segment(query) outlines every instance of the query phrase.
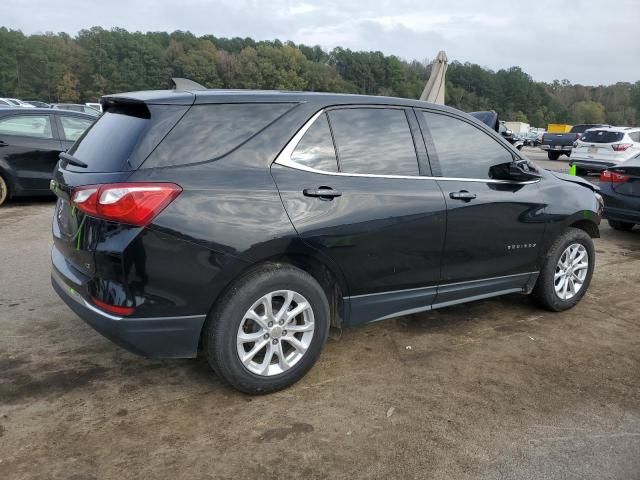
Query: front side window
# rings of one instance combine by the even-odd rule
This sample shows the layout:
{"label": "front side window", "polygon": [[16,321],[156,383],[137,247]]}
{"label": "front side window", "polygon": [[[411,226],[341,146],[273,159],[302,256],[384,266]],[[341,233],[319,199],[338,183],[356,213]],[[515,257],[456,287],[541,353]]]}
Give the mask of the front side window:
{"label": "front side window", "polygon": [[305,133],[293,152],[291,156],[291,160],[301,165],[318,170],[337,172],[338,168],[336,156],[332,138],[326,114],[322,114],[314,122]]}
{"label": "front side window", "polygon": [[74,117],[61,116],[60,118],[62,126],[66,140],[72,141],[76,141],[93,122],[90,120],[82,118]]}
{"label": "front side window", "polygon": [[17,115],[0,120],[0,134],[24,136],[31,137],[48,139],[53,138],[52,133],[51,123],[49,115]]}
{"label": "front side window", "polygon": [[341,172],[348,173],[414,176],[419,175],[417,156],[408,122],[404,110],[400,109],[380,108],[349,108],[330,111],[329,117],[335,140]]}
{"label": "front side window", "polygon": [[500,144],[487,133],[472,125],[456,118],[441,114],[426,112],[420,112],[424,117],[427,129],[427,135],[431,137],[432,143],[432,149],[437,156],[440,166],[442,176],[456,178],[492,179],[491,167],[511,162],[513,158],[510,152]]}

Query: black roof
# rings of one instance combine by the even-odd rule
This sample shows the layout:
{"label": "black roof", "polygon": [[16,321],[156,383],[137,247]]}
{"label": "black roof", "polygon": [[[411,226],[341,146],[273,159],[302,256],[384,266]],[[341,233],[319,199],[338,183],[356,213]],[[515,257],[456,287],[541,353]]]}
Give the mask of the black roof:
{"label": "black roof", "polygon": [[156,90],[121,93],[103,96],[101,101],[105,103],[134,102],[140,102],[150,104],[172,104],[185,105],[215,103],[248,103],[257,102],[264,103],[274,102],[309,103],[326,106],[333,105],[361,104],[390,105],[418,107],[425,107],[442,110],[460,112],[452,108],[412,99],[380,96],[293,91],[260,90],[224,89],[208,89],[206,90]]}

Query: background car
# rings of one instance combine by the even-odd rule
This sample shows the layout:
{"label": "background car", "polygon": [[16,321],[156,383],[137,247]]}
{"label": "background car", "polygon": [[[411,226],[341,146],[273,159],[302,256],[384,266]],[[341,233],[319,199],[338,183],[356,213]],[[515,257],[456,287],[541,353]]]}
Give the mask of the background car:
{"label": "background car", "polygon": [[611,166],[620,164],[640,154],[640,128],[635,127],[603,127],[588,130],[577,142],[572,154],[571,165],[575,165],[579,171],[584,172],[595,171],[599,172]]}
{"label": "background car", "polygon": [[34,106],[21,100],[13,98],[5,98],[6,101],[10,102],[13,106],[17,107],[26,108],[35,108]]}
{"label": "background car", "polygon": [[16,106],[7,100],[3,98],[0,98],[0,108],[12,108]]}
{"label": "background car", "polygon": [[26,100],[25,103],[27,103],[35,107],[40,108],[51,108],[51,105],[48,103],[40,101],[34,100]]}
{"label": "background car", "polygon": [[96,117],[100,115],[100,111],[92,107],[82,104],[60,103],[52,104],[51,108],[56,109],[60,109],[73,111],[85,113]]}
{"label": "background car", "polygon": [[608,125],[592,124],[574,125],[568,133],[552,133],[548,132],[543,135],[541,144],[541,148],[547,152],[549,160],[558,160],[560,156],[564,154],[568,156],[572,155],[572,150],[575,142],[579,140],[584,133],[589,129],[599,127],[605,127]]}
{"label": "background car", "polygon": [[86,105],[93,108],[101,112],[102,112],[102,107],[100,103],[88,102],[84,104]]}
{"label": "background car", "polygon": [[0,109],[0,206],[9,198],[20,196],[52,195],[49,185],[60,152],[67,150],[95,120],[95,117],[82,113],[63,110],[10,108],[12,109]]}
{"label": "background car", "polygon": [[618,230],[631,230],[633,226],[640,223],[640,154],[618,166],[612,167],[601,172],[600,179],[601,194],[604,200],[604,216],[608,221],[611,227]]}

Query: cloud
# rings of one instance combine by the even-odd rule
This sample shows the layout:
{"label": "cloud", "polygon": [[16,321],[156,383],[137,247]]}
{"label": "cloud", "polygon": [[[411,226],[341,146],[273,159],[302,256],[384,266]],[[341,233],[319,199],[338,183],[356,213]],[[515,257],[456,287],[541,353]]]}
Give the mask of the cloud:
{"label": "cloud", "polygon": [[636,0],[616,0],[614,9],[608,2],[540,0],[532,4],[466,0],[448,1],[398,0],[325,0],[297,2],[292,0],[273,0],[266,2],[255,0],[181,0],[178,4],[173,0],[111,0],[105,9],[104,2],[95,0],[3,0],[3,13],[0,25],[21,29],[26,33],[61,31],[73,34],[82,29],[97,25],[107,28],[118,26],[129,30],[158,31],[189,30],[199,35],[252,37],[261,40],[277,38],[312,45],[318,44],[327,49],[339,46],[356,50],[377,50],[409,60],[435,57],[439,50],[445,50],[451,60],[470,61],[495,70],[517,65],[538,80],[569,79],[574,83],[593,84],[640,80],[640,45],[638,41],[637,22],[640,17],[640,3]]}

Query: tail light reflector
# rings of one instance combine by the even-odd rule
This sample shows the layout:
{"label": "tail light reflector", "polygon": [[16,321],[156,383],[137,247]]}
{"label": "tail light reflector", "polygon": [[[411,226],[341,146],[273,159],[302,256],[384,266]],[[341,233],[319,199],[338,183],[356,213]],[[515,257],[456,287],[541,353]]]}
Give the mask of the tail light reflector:
{"label": "tail light reflector", "polygon": [[168,183],[117,183],[85,186],[75,189],[71,199],[74,206],[88,215],[112,221],[139,226],[144,226],[149,223],[182,192],[182,188],[176,184]]}
{"label": "tail light reflector", "polygon": [[125,316],[133,314],[135,307],[129,307],[112,305],[108,303],[102,301],[94,297],[91,297],[92,302],[98,307],[106,312],[111,313],[117,315]]}
{"label": "tail light reflector", "polygon": [[614,151],[618,152],[625,151],[629,148],[633,146],[633,144],[629,143],[620,143],[616,144],[613,144],[612,147]]}

